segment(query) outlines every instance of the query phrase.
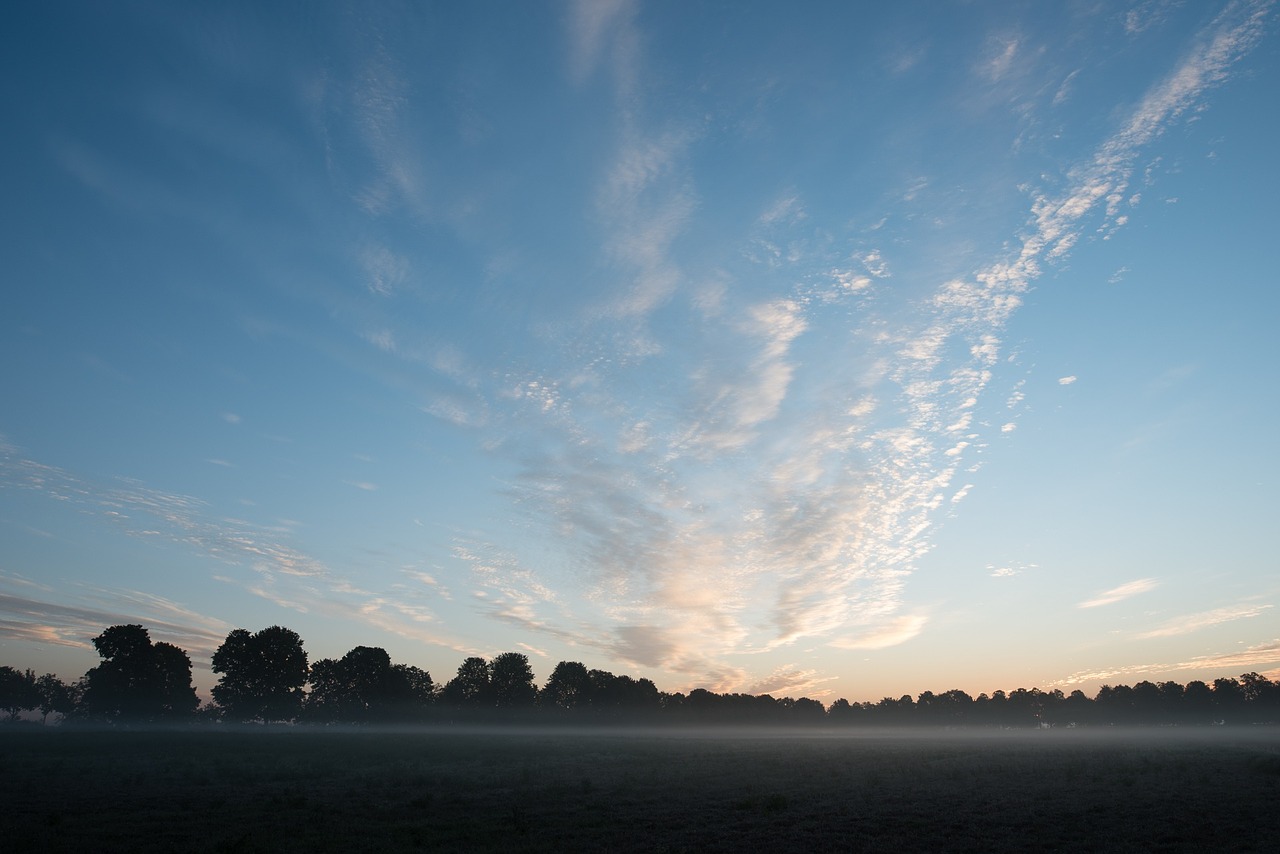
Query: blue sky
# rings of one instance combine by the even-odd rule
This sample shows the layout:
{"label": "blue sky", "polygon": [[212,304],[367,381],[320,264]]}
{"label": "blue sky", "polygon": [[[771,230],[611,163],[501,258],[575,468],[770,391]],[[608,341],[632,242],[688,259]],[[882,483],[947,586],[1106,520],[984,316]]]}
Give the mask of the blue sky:
{"label": "blue sky", "polygon": [[446,680],[465,656],[527,651],[540,682],[560,659],[653,679],[660,687],[872,700],[925,690],[1047,688],[1280,671],[1280,573],[1274,547],[1279,297],[1274,286],[1280,62],[1273,2],[1141,3],[706,4],[38,4],[11,11],[2,56],[4,309],[0,321],[0,660],[74,678],[95,662],[88,640],[110,623],[139,622],[192,652],[200,688],[212,685],[207,657],[231,628],[285,624],[301,634],[313,659],[373,644]]}

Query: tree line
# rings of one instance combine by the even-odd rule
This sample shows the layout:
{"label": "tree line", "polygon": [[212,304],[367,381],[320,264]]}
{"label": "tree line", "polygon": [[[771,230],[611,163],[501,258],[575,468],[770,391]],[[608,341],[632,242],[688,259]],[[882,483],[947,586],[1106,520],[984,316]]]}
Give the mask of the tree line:
{"label": "tree line", "polygon": [[516,652],[465,659],[451,679],[440,685],[423,669],[394,662],[382,648],[357,646],[340,658],[309,661],[298,633],[277,625],[255,632],[235,628],[213,654],[210,669],[220,677],[212,690],[212,702],[201,707],[193,685],[189,654],[173,644],[152,641],[143,625],[110,626],[91,641],[102,661],[73,684],[52,675],[0,665],[0,709],[15,721],[26,711],[71,722],[154,724],[222,721],[232,723],[393,724],[495,721],[559,721],[651,724],[1046,727],[1055,726],[1259,724],[1280,722],[1280,684],[1256,673],[1204,681],[1104,685],[1092,699],[1080,691],[1025,689],[972,696],[959,689],[859,703],[840,698],[826,706],[816,699],[714,692],[699,688],[685,694],[660,691],[652,681],[585,667],[581,662],[561,661],[539,688],[526,655]]}

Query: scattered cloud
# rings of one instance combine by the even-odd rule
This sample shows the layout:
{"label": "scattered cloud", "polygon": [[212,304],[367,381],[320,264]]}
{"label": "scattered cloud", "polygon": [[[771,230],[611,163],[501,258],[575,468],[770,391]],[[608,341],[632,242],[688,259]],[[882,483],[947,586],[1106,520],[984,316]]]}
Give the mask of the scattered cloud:
{"label": "scattered cloud", "polygon": [[1057,381],[1057,383],[1064,386],[1076,383],[1078,379],[1075,375],[1061,376]]}
{"label": "scattered cloud", "polygon": [[1038,568],[1038,564],[1032,563],[1027,564],[1017,562],[1014,562],[1003,565],[990,564],[986,567],[991,577],[1000,578],[1008,578],[1018,576],[1029,570]]}

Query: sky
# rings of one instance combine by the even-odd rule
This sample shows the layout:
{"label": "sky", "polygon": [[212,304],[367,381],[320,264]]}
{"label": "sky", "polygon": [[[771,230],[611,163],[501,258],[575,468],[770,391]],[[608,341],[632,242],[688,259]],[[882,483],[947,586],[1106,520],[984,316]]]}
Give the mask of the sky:
{"label": "sky", "polygon": [[1280,671],[1280,564],[1274,544],[1280,406],[1276,220],[1280,19],[1275,2],[640,3],[40,3],[11,8],[0,36],[0,186],[0,663],[76,678],[98,661],[89,640],[110,624],[136,623],[191,652],[201,693],[216,683],[207,660],[231,629],[284,625],[300,633],[312,661],[367,644],[447,680],[466,656],[526,652],[540,684],[561,659],[653,680],[663,691],[714,690],[864,701],[934,690],[1074,689]]}

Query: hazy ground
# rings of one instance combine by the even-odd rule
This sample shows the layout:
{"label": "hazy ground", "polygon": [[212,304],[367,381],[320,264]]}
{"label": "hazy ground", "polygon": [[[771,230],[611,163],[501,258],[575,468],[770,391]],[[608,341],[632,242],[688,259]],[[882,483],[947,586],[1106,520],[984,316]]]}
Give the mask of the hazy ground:
{"label": "hazy ground", "polygon": [[207,851],[564,850],[1010,850],[1277,850],[1275,811],[1280,802],[1280,730],[1251,728],[940,733],[826,733],[559,730],[337,731],[50,732],[0,728],[1,848],[29,852],[155,850]]}

